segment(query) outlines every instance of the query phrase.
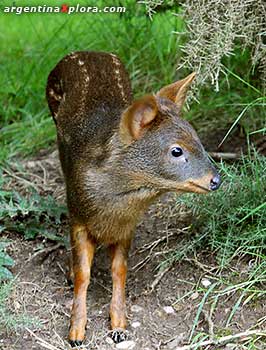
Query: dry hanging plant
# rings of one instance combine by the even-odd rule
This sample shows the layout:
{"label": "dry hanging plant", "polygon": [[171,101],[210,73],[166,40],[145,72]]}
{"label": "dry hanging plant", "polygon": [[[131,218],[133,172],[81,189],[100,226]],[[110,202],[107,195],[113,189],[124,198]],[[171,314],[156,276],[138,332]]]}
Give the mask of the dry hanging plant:
{"label": "dry hanging plant", "polygon": [[142,2],[146,5],[149,14],[154,14],[159,7],[171,4],[175,7],[178,3],[182,9],[181,14],[185,20],[187,40],[182,49],[184,54],[177,68],[179,69],[183,67],[199,73],[197,82],[200,86],[209,80],[215,86],[215,90],[219,91],[219,78],[221,73],[226,73],[225,67],[223,66],[222,59],[227,56],[233,55],[237,44],[241,44],[243,49],[247,48],[251,48],[251,63],[254,69],[258,71],[263,87],[266,88],[266,4],[264,0],[187,0],[180,2],[157,0],[148,0]]}

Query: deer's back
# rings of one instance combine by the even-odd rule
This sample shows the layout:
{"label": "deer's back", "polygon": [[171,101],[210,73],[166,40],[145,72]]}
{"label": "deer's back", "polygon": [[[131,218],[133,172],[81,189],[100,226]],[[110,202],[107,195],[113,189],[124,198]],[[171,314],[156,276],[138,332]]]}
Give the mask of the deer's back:
{"label": "deer's back", "polygon": [[57,125],[58,135],[62,142],[71,143],[74,148],[77,141],[81,152],[82,144],[86,145],[98,143],[104,144],[112,134],[112,129],[118,126],[121,111],[129,105],[132,99],[130,83],[128,75],[124,67],[119,59],[115,55],[102,52],[88,52],[84,51],[71,53],[61,60],[49,75],[46,93],[50,110]]}

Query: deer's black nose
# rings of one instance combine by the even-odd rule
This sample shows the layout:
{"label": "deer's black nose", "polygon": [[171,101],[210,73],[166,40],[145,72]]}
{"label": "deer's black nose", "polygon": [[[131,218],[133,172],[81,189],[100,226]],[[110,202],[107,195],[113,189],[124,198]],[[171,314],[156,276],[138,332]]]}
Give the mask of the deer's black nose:
{"label": "deer's black nose", "polygon": [[219,174],[216,175],[211,179],[210,184],[210,188],[212,191],[217,190],[220,186],[221,182],[221,178]]}

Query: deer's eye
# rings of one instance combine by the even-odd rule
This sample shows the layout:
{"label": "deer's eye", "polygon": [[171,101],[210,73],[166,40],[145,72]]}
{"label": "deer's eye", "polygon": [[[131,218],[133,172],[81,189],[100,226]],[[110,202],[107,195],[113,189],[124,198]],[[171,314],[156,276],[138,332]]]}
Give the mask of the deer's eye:
{"label": "deer's eye", "polygon": [[183,150],[179,147],[174,147],[171,149],[171,153],[173,157],[179,157],[183,154]]}

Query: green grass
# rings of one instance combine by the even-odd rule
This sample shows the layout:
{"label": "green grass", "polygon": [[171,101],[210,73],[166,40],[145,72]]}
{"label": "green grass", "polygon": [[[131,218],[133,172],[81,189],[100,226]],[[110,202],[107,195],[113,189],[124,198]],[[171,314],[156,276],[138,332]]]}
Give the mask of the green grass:
{"label": "green grass", "polygon": [[250,269],[250,278],[256,278],[256,283],[266,283],[266,271],[265,267],[266,261],[266,172],[266,158],[255,153],[251,152],[248,156],[242,158],[239,162],[232,165],[220,163],[220,170],[223,180],[223,184],[219,190],[206,196],[186,195],[179,198],[191,211],[195,219],[191,227],[192,237],[187,243],[182,242],[182,249],[169,257],[169,260],[182,258],[190,252],[196,249],[206,248],[215,253],[216,259],[220,269],[226,268],[236,259],[247,257],[254,260],[254,271]]}
{"label": "green grass", "polygon": [[265,259],[266,235],[266,175],[265,171],[266,167],[266,158],[255,153],[253,153],[234,165],[229,166],[225,164],[221,163],[221,172],[224,182],[221,188],[215,193],[206,196],[194,196],[192,201],[189,196],[184,199],[188,206],[192,208],[194,215],[198,217],[196,224],[195,229],[205,236],[205,244],[208,244],[212,251],[216,251],[221,267],[226,266],[235,256],[248,255],[257,258],[258,260]]}
{"label": "green grass", "polygon": [[[151,21],[145,14],[145,6],[137,6],[128,0],[123,3],[127,8],[127,12],[123,14],[76,14],[71,16],[63,14],[38,14],[20,15],[0,13],[0,49],[2,53],[0,60],[0,73],[2,78],[0,85],[0,123],[1,131],[0,148],[0,164],[17,156],[25,156],[36,153],[41,149],[55,147],[55,128],[49,114],[45,97],[45,87],[48,74],[58,61],[69,52],[76,50],[99,50],[113,52],[119,55],[130,73],[134,92],[136,97],[146,93],[153,92],[189,72],[176,72],[177,63],[181,57],[184,36],[171,33],[184,31],[184,23],[181,17],[172,16],[172,10],[156,14]],[[210,131],[214,133],[217,128],[229,128],[246,107],[249,113],[244,113],[239,122],[248,132],[263,128],[265,99],[256,84],[255,76],[250,66],[248,50],[244,51],[238,48],[234,55],[223,61],[228,73],[221,80],[219,93],[215,93],[211,87],[202,89],[199,96],[200,105],[194,102],[186,118],[192,122],[196,129],[205,133]],[[23,5],[25,1],[20,1],[19,5]],[[5,0],[2,6],[9,3]],[[97,1],[98,6],[103,2]],[[179,11],[178,6],[174,12]]]}
{"label": "green grass", "polygon": [[[181,199],[191,210],[195,219],[191,229],[191,237],[188,241],[184,239],[181,247],[164,262],[164,264],[174,260],[179,260],[193,252],[208,251],[215,257],[219,273],[211,273],[206,265],[206,273],[212,282],[209,287],[203,288],[199,283],[189,292],[176,302],[188,297],[197,291],[201,297],[197,311],[191,330],[190,341],[198,343],[209,338],[209,334],[203,334],[197,331],[199,320],[202,313],[203,307],[215,310],[219,300],[223,304],[227,299],[234,297],[234,302],[226,306],[231,308],[224,322],[225,331],[230,331],[230,326],[234,323],[236,312],[248,305],[259,303],[265,298],[266,272],[266,158],[251,151],[248,156],[242,158],[240,162],[233,165],[220,164],[220,170],[224,181],[222,186],[217,192],[204,196],[186,195]],[[246,341],[244,349],[261,349],[261,343],[256,341],[261,337],[257,336]],[[245,266],[250,262],[249,267],[246,271],[237,270],[233,267],[242,260]],[[265,318],[257,321],[252,327],[259,330],[265,322]],[[215,335],[220,330],[215,329]]]}

